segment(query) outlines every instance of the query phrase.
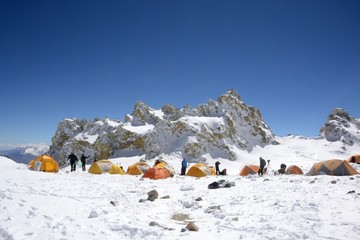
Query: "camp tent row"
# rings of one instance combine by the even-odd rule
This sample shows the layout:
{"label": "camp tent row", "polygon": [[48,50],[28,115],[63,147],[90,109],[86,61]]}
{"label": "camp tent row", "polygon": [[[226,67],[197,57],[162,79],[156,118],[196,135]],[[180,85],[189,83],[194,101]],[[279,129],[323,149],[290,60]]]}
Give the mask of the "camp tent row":
{"label": "camp tent row", "polygon": [[[326,175],[343,176],[350,175],[359,174],[348,162],[348,161],[334,159],[332,160],[326,160],[328,161],[314,163],[312,167],[306,175],[308,176],[321,175]],[[240,172],[239,176],[245,176],[253,174],[257,174],[259,169],[259,166],[253,165],[245,165]],[[297,166],[296,165],[292,165],[287,168],[286,167],[285,173],[286,175],[295,174],[304,174],[302,170]]]}
{"label": "camp tent row", "polygon": [[[338,176],[360,174],[348,163],[351,162],[360,163],[360,155],[354,155],[345,161],[336,159],[314,163],[312,167],[306,175],[310,176],[313,175],[334,175]],[[174,176],[175,172],[174,168],[165,161],[161,161],[152,167],[151,167],[145,162],[140,161],[128,167],[126,174],[135,175],[143,175],[143,178],[158,179],[162,179]],[[59,166],[55,159],[48,155],[44,154],[37,157],[29,162],[28,167],[30,170],[47,172],[59,172]],[[121,167],[108,160],[100,160],[93,163],[87,172],[94,174],[100,174],[104,173],[125,175],[125,173]],[[186,175],[196,177],[202,177],[216,175],[214,168],[203,163],[196,163],[188,171]],[[259,166],[255,165],[245,165],[240,172],[239,176],[245,176],[258,173]],[[297,165],[291,165],[286,169],[285,174],[289,175],[292,174],[303,174],[303,171]]]}

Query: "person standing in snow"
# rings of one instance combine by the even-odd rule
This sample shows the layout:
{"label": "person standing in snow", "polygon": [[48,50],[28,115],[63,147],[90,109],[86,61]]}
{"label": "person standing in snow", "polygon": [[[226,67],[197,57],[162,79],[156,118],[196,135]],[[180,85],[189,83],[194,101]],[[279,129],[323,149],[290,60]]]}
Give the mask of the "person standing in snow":
{"label": "person standing in snow", "polygon": [[71,173],[73,171],[76,171],[76,164],[78,160],[78,159],[74,153],[71,153],[68,157],[67,159],[70,160],[71,169]]}
{"label": "person standing in snow", "polygon": [[179,175],[185,175],[186,173],[186,171],[188,164],[185,158],[183,158],[181,165],[182,165],[181,170],[181,174]]}
{"label": "person standing in snow", "polygon": [[222,164],[218,161],[216,161],[215,164],[216,175],[220,175],[220,172],[219,165]]}
{"label": "person standing in snow", "polygon": [[82,166],[82,170],[85,171],[86,170],[85,166],[86,162],[86,159],[90,157],[91,156],[87,156],[87,158],[83,153],[80,159],[81,159]]}
{"label": "person standing in snow", "polygon": [[260,162],[260,166],[258,172],[259,177],[261,174],[262,176],[266,165],[266,161],[261,157],[259,158]]}

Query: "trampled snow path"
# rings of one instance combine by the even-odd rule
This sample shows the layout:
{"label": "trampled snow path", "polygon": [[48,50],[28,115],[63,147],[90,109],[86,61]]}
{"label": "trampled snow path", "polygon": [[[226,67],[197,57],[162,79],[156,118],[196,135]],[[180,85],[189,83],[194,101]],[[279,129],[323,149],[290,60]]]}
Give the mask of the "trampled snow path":
{"label": "trampled snow path", "polygon": [[[162,180],[141,180],[140,177],[124,175],[94,175],[84,172],[67,173],[63,171],[57,174],[28,171],[24,165],[10,163],[2,168],[0,178],[0,239],[222,239],[358,239],[360,235],[360,176],[335,177],[331,176],[263,176],[241,177],[234,175],[223,177],[207,177],[199,179],[177,175],[173,178]],[[235,187],[209,190],[207,186],[212,182],[220,179],[235,181]],[[146,193],[154,189],[159,192],[159,200],[140,202],[138,200],[148,198]],[[181,231],[188,221],[193,221],[199,228],[199,232]],[[173,220],[175,214],[188,215],[189,219],[185,221]],[[162,226],[150,226],[150,222],[155,222]],[[0,165],[9,160],[1,158]],[[169,195],[168,199],[160,198]],[[200,197],[203,201],[195,201]]]}

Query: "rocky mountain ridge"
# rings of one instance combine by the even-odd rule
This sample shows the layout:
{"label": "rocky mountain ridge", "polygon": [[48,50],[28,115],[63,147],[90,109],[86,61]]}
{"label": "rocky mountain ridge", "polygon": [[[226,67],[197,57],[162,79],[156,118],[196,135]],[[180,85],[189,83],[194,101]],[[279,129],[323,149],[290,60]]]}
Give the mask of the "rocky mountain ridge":
{"label": "rocky mountain ridge", "polygon": [[[65,164],[68,154],[72,152],[79,156],[83,153],[90,155],[92,159],[103,159],[119,157],[127,157],[145,155],[145,159],[152,159],[164,155],[171,155],[179,159],[183,157],[197,161],[204,161],[208,153],[214,158],[221,158],[228,159],[233,161],[239,159],[239,151],[244,150],[251,151],[252,147],[278,143],[274,135],[264,121],[259,110],[244,103],[235,90],[230,90],[215,101],[211,99],[206,103],[193,108],[186,104],[183,108],[175,108],[172,104],[165,105],[160,109],[154,109],[139,101],[134,106],[133,112],[125,116],[124,122],[107,118],[102,120],[98,119],[93,120],[65,119],[59,123],[51,144],[49,153],[57,159],[61,165]],[[341,141],[349,146],[360,142],[360,119],[351,117],[345,110],[337,108],[329,115],[328,120],[320,130],[320,136],[331,142],[336,141]]]}
{"label": "rocky mountain ridge", "polygon": [[165,105],[159,110],[154,109],[139,101],[135,105],[132,114],[125,115],[125,121],[113,120],[106,118],[102,120],[97,119],[93,121],[73,119],[64,119],[59,125],[53,138],[49,153],[57,159],[61,165],[65,163],[67,155],[72,152],[78,155],[84,153],[98,159],[132,156],[145,154],[145,159],[151,159],[163,155],[174,155],[202,161],[204,155],[209,154],[214,158],[219,157],[231,160],[237,160],[239,150],[250,150],[256,145],[264,146],[268,144],[277,144],[273,134],[263,120],[259,110],[245,104],[235,90],[231,90],[219,97],[217,101],[211,100],[194,108],[186,105],[182,108],[176,108],[171,105]]}
{"label": "rocky mountain ridge", "polygon": [[343,109],[339,108],[335,108],[329,116],[328,115],[328,120],[320,130],[320,135],[324,136],[326,140],[331,142],[340,141],[348,145],[352,145],[355,143],[360,143],[360,119],[358,118],[351,117],[348,112]]}

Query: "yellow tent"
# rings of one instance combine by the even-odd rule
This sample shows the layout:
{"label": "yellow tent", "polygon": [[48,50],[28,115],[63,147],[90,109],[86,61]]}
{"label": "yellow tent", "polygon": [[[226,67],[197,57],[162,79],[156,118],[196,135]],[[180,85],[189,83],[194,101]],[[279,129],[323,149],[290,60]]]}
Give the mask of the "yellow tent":
{"label": "yellow tent", "polygon": [[212,175],[216,175],[216,172],[214,168],[210,167],[207,165],[203,163],[198,163],[194,165],[188,170],[188,171],[186,175],[188,176],[199,177],[203,177]]}
{"label": "yellow tent", "polygon": [[145,162],[138,162],[128,167],[126,174],[135,175],[141,175],[143,174],[150,169],[150,166]]}
{"label": "yellow tent", "polygon": [[94,162],[90,167],[88,171],[89,173],[96,174],[108,173],[111,174],[118,174],[123,175],[125,174],[121,167],[115,164],[108,160],[101,160]]}
{"label": "yellow tent", "polygon": [[41,155],[36,158],[30,161],[28,165],[28,168],[31,170],[37,171],[52,172],[58,172],[59,170],[59,166],[55,159],[48,155]]}

